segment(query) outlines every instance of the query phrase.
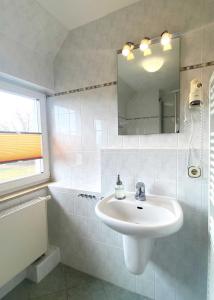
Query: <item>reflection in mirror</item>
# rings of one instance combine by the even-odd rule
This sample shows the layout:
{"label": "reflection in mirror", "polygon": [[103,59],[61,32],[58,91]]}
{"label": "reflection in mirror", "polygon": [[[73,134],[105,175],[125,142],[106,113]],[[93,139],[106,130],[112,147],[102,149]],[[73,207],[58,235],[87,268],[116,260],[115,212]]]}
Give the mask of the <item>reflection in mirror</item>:
{"label": "reflection in mirror", "polygon": [[179,80],[180,54],[180,43],[179,38],[172,39],[172,49],[164,52],[161,43],[151,44],[151,54],[145,57],[140,49],[133,50],[134,59],[128,61],[122,54],[118,54],[118,129],[119,135],[136,135],[179,132],[179,98],[180,84]]}

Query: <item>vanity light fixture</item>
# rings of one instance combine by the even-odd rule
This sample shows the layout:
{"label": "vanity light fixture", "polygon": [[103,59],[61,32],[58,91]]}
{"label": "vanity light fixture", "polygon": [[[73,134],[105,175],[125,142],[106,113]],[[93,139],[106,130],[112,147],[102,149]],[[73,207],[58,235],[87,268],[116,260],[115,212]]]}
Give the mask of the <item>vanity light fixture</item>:
{"label": "vanity light fixture", "polygon": [[[153,40],[159,40],[159,38],[158,37],[151,39],[148,37],[144,37],[139,46],[139,48],[143,53],[144,56],[148,56],[152,54],[152,49],[151,51],[150,45],[151,45]],[[167,51],[172,49],[172,43],[171,43],[173,35],[166,30],[161,35],[161,37],[160,42],[163,47],[163,51]],[[127,61],[133,60],[135,57],[133,51],[135,47],[135,44],[131,42],[127,42],[123,47],[122,52],[122,54],[125,58],[126,56]]]}
{"label": "vanity light fixture", "polygon": [[132,51],[134,48],[134,44],[131,42],[127,42],[124,46],[122,50],[122,55],[128,58],[127,59],[127,60],[131,60],[134,59],[134,55]]}
{"label": "vanity light fixture", "polygon": [[167,31],[164,31],[161,35],[161,43],[163,47],[163,51],[167,51],[172,49],[171,41],[172,37],[172,34]]}
{"label": "vanity light fixture", "polygon": [[146,56],[151,55],[152,52],[150,48],[151,40],[150,38],[146,37],[141,41],[140,45],[140,49],[143,53],[145,57]]}

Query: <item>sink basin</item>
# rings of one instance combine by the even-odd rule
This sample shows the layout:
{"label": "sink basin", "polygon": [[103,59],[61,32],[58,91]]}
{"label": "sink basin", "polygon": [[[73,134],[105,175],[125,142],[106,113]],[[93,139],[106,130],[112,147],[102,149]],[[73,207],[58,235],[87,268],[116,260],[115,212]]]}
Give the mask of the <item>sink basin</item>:
{"label": "sink basin", "polygon": [[166,236],[175,232],[181,227],[183,220],[183,216],[181,208],[178,202],[171,198],[160,196],[147,196],[146,201],[135,200],[134,193],[128,193],[125,200],[118,200],[113,197],[115,196],[110,196],[100,201],[95,208],[97,216],[107,225],[120,233],[128,235],[133,235],[148,238],[154,238]]}
{"label": "sink basin", "polygon": [[183,223],[183,215],[182,210],[178,202],[173,198],[154,195],[147,195],[146,201],[135,200],[134,193],[127,193],[125,200],[118,200],[112,195],[103,199],[97,203],[95,210],[98,217],[108,226],[119,233],[123,234],[123,241],[125,261],[128,269],[135,274],[139,274],[143,272],[148,262],[151,253],[155,238],[160,238],[174,233],[180,229]]}

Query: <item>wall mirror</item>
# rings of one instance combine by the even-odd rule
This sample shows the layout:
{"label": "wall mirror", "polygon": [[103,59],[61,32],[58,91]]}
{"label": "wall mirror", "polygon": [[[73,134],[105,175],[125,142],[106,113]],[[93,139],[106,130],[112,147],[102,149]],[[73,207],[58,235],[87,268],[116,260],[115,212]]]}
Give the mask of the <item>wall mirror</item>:
{"label": "wall mirror", "polygon": [[118,130],[119,135],[135,135],[173,133],[179,132],[179,120],[180,74],[180,41],[178,37],[171,40],[171,49],[164,52],[161,43],[150,44],[151,54],[145,57],[143,53],[139,48],[133,50],[134,59],[129,60],[121,54],[118,54]]}

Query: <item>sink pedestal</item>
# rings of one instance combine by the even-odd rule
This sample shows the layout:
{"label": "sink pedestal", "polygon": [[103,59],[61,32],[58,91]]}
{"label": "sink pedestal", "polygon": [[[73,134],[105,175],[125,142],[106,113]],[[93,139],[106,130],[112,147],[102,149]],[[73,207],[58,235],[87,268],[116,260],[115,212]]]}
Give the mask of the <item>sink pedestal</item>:
{"label": "sink pedestal", "polygon": [[125,263],[127,268],[131,273],[136,274],[140,274],[144,271],[149,260],[151,254],[154,241],[153,239],[139,238],[139,237],[123,235],[123,243],[124,253]]}

